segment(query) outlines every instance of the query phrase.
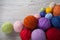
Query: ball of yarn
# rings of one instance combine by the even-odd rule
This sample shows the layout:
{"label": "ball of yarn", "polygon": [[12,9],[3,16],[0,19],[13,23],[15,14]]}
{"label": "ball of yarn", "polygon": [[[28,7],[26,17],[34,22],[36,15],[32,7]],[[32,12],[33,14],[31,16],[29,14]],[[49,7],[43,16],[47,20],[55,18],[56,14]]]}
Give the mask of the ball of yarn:
{"label": "ball of yarn", "polygon": [[60,40],[60,30],[59,30],[55,28],[51,28],[46,32],[47,38],[47,40]]}
{"label": "ball of yarn", "polygon": [[13,26],[15,32],[21,32],[22,28],[23,30],[23,25],[20,21],[16,21]]}
{"label": "ball of yarn", "polygon": [[2,27],[2,32],[7,33],[5,34],[9,34],[12,33],[13,29],[13,25],[9,22],[6,22],[2,24],[1,29]]}
{"label": "ball of yarn", "polygon": [[55,8],[53,7],[57,4],[55,2],[51,2],[49,5],[50,8]]}
{"label": "ball of yarn", "polygon": [[24,26],[29,29],[32,30],[36,28],[37,26],[38,21],[34,16],[30,15],[31,16],[27,16],[24,20]]}
{"label": "ball of yarn", "polygon": [[45,8],[41,7],[43,8],[40,8],[40,11],[45,11]]}
{"label": "ball of yarn", "polygon": [[45,15],[45,18],[51,19],[53,17],[52,13],[49,13]]}
{"label": "ball of yarn", "polygon": [[45,11],[41,11],[40,14],[41,17],[45,17],[46,12]]}
{"label": "ball of yarn", "polygon": [[31,40],[46,40],[46,36],[44,31],[40,29],[36,29],[32,32],[31,36]]}
{"label": "ball of yarn", "polygon": [[41,16],[39,14],[36,14],[33,16],[37,18],[35,19],[39,19]]}
{"label": "ball of yarn", "polygon": [[56,16],[52,18],[51,21],[52,25],[57,28],[60,29],[60,16]]}
{"label": "ball of yarn", "polygon": [[56,5],[53,10],[53,15],[56,16],[60,16],[60,5]]}
{"label": "ball of yarn", "polygon": [[20,33],[20,36],[22,40],[30,40],[31,38],[31,31],[27,29],[23,29]]}
{"label": "ball of yarn", "polygon": [[46,9],[46,13],[52,13],[52,8],[51,7],[47,7]]}
{"label": "ball of yarn", "polygon": [[51,27],[50,20],[46,18],[42,17],[44,18],[40,18],[38,23],[38,27],[44,30],[46,30]]}

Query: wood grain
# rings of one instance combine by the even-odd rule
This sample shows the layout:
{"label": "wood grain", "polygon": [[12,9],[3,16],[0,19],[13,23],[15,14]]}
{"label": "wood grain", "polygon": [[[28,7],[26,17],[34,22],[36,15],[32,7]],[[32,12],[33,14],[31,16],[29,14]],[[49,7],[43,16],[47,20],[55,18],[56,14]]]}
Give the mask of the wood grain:
{"label": "wood grain", "polygon": [[[4,22],[9,21],[13,23],[17,20],[23,21],[23,18],[28,15],[32,14],[32,15],[40,12],[40,8],[42,7],[46,7],[49,3],[53,1],[57,3],[60,2],[60,0],[0,0],[0,28],[1,26]],[[0,40],[21,40],[18,33],[13,32],[11,35],[6,35],[2,32],[1,31],[1,27],[0,29]]]}

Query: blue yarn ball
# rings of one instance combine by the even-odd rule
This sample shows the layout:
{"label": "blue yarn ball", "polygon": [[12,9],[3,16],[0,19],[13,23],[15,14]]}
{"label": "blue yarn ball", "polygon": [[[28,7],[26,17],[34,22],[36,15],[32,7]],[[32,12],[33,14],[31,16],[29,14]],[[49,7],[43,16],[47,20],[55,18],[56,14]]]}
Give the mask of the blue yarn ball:
{"label": "blue yarn ball", "polygon": [[41,14],[40,15],[41,17],[45,17],[46,13],[47,12],[43,11],[39,13]]}
{"label": "blue yarn ball", "polygon": [[53,17],[52,13],[47,13],[45,16],[45,18],[51,19]]}
{"label": "blue yarn ball", "polygon": [[60,29],[60,16],[56,16],[52,18],[51,21],[52,25],[57,28]]}

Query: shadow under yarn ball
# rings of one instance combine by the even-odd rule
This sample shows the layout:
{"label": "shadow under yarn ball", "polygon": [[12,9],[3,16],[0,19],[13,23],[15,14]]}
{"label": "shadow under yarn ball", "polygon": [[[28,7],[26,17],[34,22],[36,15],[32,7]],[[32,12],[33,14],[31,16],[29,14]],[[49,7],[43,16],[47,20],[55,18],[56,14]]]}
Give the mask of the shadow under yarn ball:
{"label": "shadow under yarn ball", "polygon": [[60,16],[60,5],[56,5],[53,10],[53,15],[56,16]]}
{"label": "shadow under yarn ball", "polygon": [[60,29],[60,16],[56,16],[52,18],[51,21],[52,25],[57,28]]}
{"label": "shadow under yarn ball", "polygon": [[32,32],[31,36],[31,40],[46,40],[46,37],[45,32],[41,29],[36,29]]}
{"label": "shadow under yarn ball", "polygon": [[50,28],[51,27],[50,20],[46,18],[42,17],[43,18],[40,18],[38,23],[38,27],[44,30],[46,30]]}
{"label": "shadow under yarn ball", "polygon": [[48,29],[46,33],[47,39],[48,40],[60,40],[60,30],[59,30],[55,28],[51,28],[49,29]]}
{"label": "shadow under yarn ball", "polygon": [[34,16],[30,15],[28,16],[24,19],[24,26],[29,29],[32,30],[36,28],[38,23],[38,21]]}
{"label": "shadow under yarn ball", "polygon": [[27,29],[23,29],[20,33],[20,36],[22,40],[30,40],[31,38],[31,31]]}

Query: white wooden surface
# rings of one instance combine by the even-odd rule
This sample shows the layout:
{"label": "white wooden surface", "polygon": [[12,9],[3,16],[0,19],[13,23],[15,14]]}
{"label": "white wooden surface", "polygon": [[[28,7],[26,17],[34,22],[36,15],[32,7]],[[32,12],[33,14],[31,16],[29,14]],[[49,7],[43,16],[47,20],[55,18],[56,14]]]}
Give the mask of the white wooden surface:
{"label": "white wooden surface", "polygon": [[[60,1],[60,0],[0,0],[0,28],[3,23],[4,22],[9,21],[13,23],[17,20],[18,20],[22,21],[24,17],[30,14],[35,14],[40,12],[40,8],[42,7],[46,7],[50,2],[54,2],[59,3]],[[0,40],[21,40],[18,33],[13,32],[11,35],[6,35],[2,32],[1,31],[1,27],[0,29]]]}

